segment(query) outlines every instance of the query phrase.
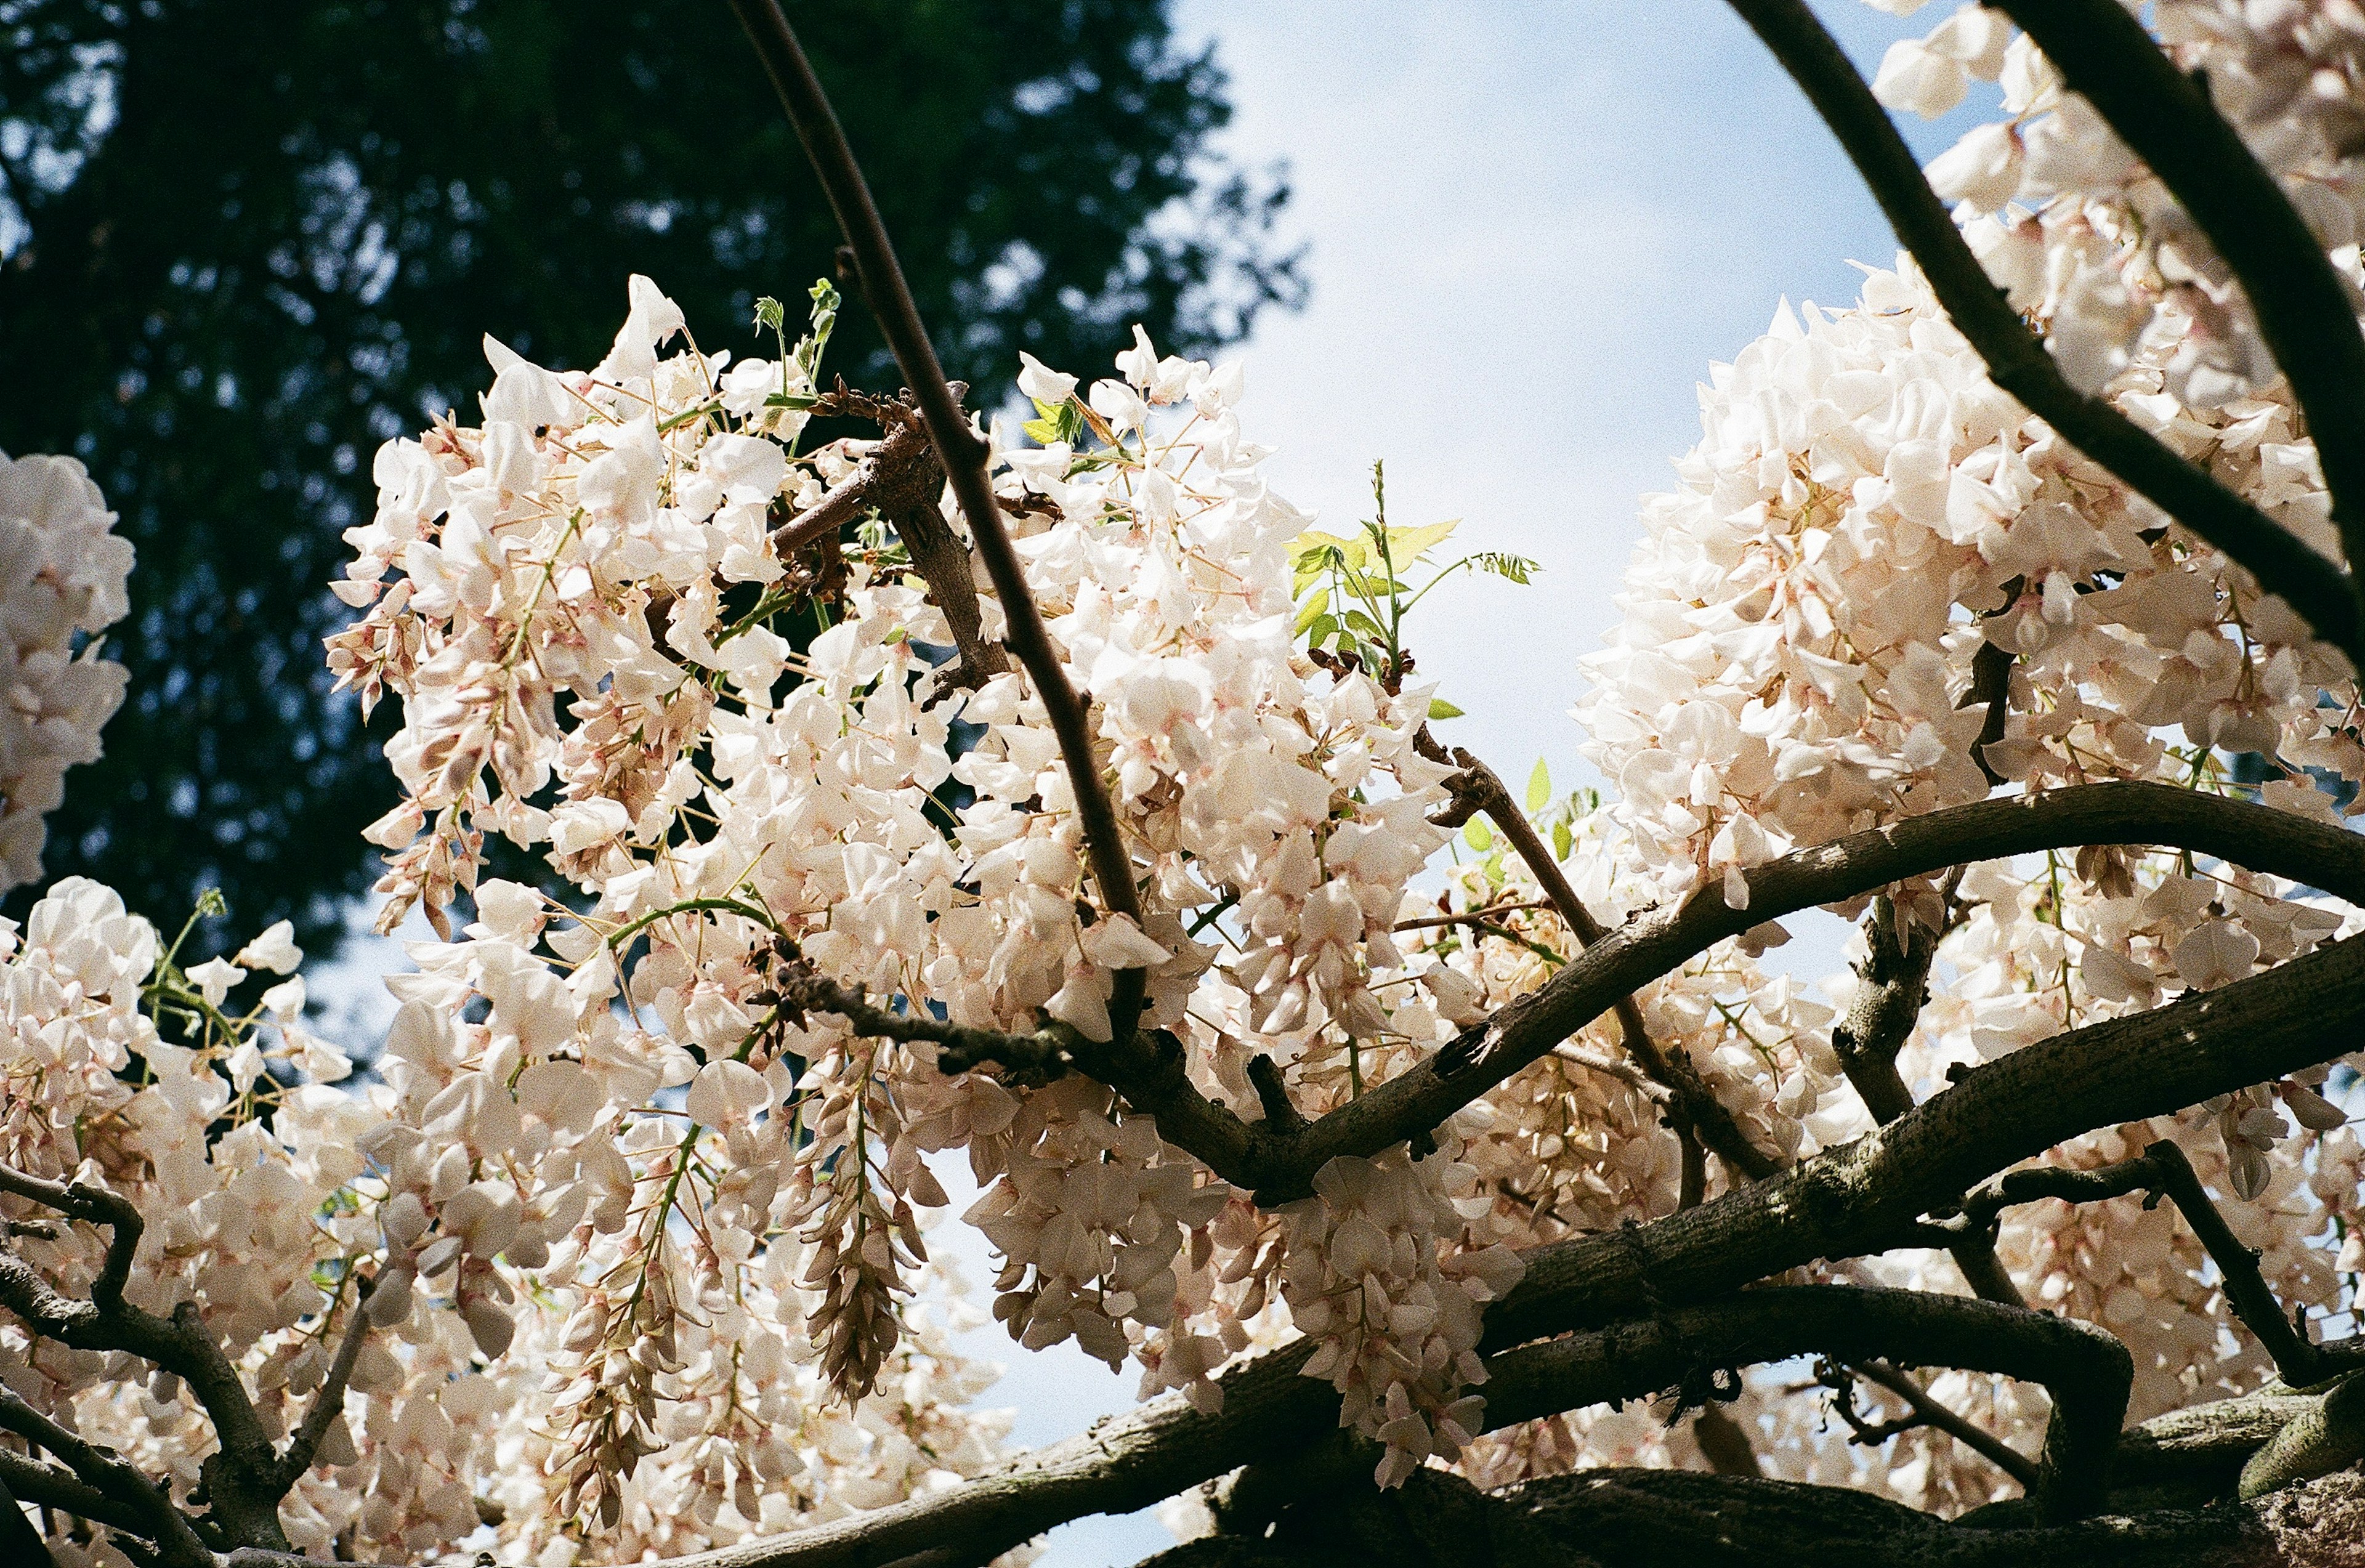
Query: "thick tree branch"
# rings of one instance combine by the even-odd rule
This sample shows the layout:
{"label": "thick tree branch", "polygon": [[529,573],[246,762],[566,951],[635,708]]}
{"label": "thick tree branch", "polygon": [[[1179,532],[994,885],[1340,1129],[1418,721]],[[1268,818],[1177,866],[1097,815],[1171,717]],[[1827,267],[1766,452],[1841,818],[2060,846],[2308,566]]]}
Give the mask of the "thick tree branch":
{"label": "thick tree branch", "polygon": [[19,1503],[52,1508],[79,1518],[145,1536],[147,1525],[137,1509],[68,1471],[0,1448],[0,1481]]}
{"label": "thick tree branch", "polygon": [[1497,1345],[1647,1312],[1653,1301],[1696,1301],[1821,1259],[1861,1256],[1920,1233],[1922,1215],[1954,1211],[1979,1182],[2092,1128],[2146,1119],[2332,1059],[2352,1050],[2365,1009],[2365,938],[2350,938],[2264,973],[2157,1010],[2066,1032],[1967,1071],[1951,1087],[1870,1135],[1808,1160],[1781,1176],[1628,1232],[1553,1242],[1528,1252],[1526,1278],[1489,1313],[1489,1342]]}
{"label": "thick tree branch", "polygon": [[2354,591],[2348,574],[2198,467],[2180,457],[2104,399],[2079,393],[1981,267],[1886,113],[1843,51],[1800,0],[1730,0],[1735,9],[1796,80],[1842,144],[1958,330],[1986,363],[1990,377],[2083,453],[2250,573],[2266,590],[2283,599],[2319,636],[2365,669],[2365,648]]}
{"label": "thick tree branch", "polygon": [[1187,1543],[1154,1556],[1138,1568],[1788,1568],[1809,1562],[1856,1568],[2238,1568],[2349,1562],[2365,1526],[2365,1479],[2340,1474],[2247,1504],[2155,1507],[2054,1527],[1987,1521],[1990,1511],[1949,1523],[1867,1493],[1830,1486],[1674,1470],[1597,1469],[1547,1477],[1496,1494],[1483,1494],[1446,1472],[1418,1472],[1399,1495],[1340,1489],[1300,1495],[1269,1524]]}
{"label": "thick tree branch", "polygon": [[[819,177],[852,252],[861,287],[913,395],[998,597],[1006,623],[1005,641],[1023,664],[1057,735],[1104,903],[1110,912],[1141,919],[1133,869],[1101,772],[1084,703],[1070,686],[1003,525],[987,473],[987,449],[972,431],[947,382],[868,186],[829,101],[777,0],[731,0]],[[1139,971],[1118,971],[1113,1015],[1119,1036],[1129,1034],[1143,990]]]}
{"label": "thick tree branch", "polygon": [[1500,1354],[1489,1362],[1486,1418],[1491,1427],[1697,1382],[1711,1368],[1740,1367],[1810,1354],[1977,1371],[2042,1383],[2053,1396],[2054,1409],[2032,1493],[2048,1519],[2082,1518],[2101,1506],[2133,1375],[2132,1359],[2114,1337],[2079,1320],[1954,1296],[1853,1286],[1810,1285],[1745,1291],[1721,1301],[1675,1310]]}
{"label": "thick tree branch", "polygon": [[2365,343],[2347,285],[2278,183],[2214,106],[2202,81],[2178,69],[2135,16],[2115,0],[1991,0],[2039,45],[2070,88],[2081,94],[2168,188],[2231,268],[2247,297],[2261,334],[2285,375],[2314,438],[2346,553],[2352,563],[2365,557]]}

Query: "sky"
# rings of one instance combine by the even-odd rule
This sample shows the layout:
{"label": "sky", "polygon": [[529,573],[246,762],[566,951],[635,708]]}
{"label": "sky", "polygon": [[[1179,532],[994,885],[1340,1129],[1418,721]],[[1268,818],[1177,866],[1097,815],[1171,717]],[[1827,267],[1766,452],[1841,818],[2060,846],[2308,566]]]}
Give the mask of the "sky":
{"label": "sky", "polygon": [[[1306,243],[1312,299],[1300,314],[1267,313],[1245,345],[1247,437],[1278,449],[1266,469],[1275,489],[1336,532],[1370,515],[1370,464],[1384,458],[1391,523],[1462,520],[1458,546],[1522,554],[1543,566],[1531,587],[1463,575],[1424,602],[1411,628],[1419,669],[1467,715],[1440,728],[1518,785],[1541,756],[1562,788],[1587,780],[1568,709],[1578,690],[1578,662],[1614,625],[1616,587],[1639,534],[1637,498],[1672,484],[1671,463],[1698,439],[1697,384],[1765,329],[1782,300],[1852,304],[1860,274],[1849,261],[1888,265],[1897,248],[1885,221],[1793,84],[1719,0],[1614,4],[1608,0],[1464,0],[1452,6],[1369,0],[1180,0],[1178,32],[1211,42],[1230,74],[1236,114],[1220,147],[1250,165],[1287,161],[1294,193],[1280,237]],[[1010,1369],[987,1402],[1017,1408],[1016,1445],[1055,1441],[1133,1402],[1135,1376],[1113,1374],[1070,1347],[1031,1355],[988,1325],[965,1347]],[[1147,1514],[1076,1522],[1049,1538],[1043,1568],[1132,1563],[1172,1540]],[[1902,24],[1848,0],[1818,6],[1870,74],[1889,40],[1934,25],[1938,10]],[[972,1282],[990,1277],[981,1238],[947,1223],[931,1245],[961,1257]],[[1812,973],[1835,967],[1836,930],[1794,943]],[[1906,129],[1926,160],[1963,129],[1952,120]]]}

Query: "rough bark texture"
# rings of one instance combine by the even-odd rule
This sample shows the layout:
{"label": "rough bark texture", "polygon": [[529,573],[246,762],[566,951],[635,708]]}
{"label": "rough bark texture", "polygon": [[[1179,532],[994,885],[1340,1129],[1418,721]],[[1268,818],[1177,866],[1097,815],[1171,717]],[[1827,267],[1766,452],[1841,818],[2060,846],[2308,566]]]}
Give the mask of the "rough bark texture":
{"label": "rough bark texture", "polygon": [[1667,1471],[1603,1470],[1556,1477],[1489,1496],[1440,1472],[1423,1471],[1397,1495],[1366,1494],[1283,1511],[1264,1534],[1213,1536],[1156,1555],[1141,1568],[2346,1568],[2365,1563],[2365,1477],[2344,1472],[2255,1502],[2103,1517],[2057,1528],[1991,1528],[1945,1522],[1866,1495],[1757,1478]]}

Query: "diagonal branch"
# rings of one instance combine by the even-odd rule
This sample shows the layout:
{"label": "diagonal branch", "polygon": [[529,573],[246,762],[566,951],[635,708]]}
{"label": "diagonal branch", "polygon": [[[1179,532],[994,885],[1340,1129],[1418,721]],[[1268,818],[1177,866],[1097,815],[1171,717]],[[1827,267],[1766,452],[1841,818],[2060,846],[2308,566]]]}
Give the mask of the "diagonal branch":
{"label": "diagonal branch", "polygon": [[[1670,1089],[1673,1098],[1668,1117],[1679,1139],[1705,1141],[1743,1178],[1757,1181],[1776,1172],[1779,1164],[1752,1144],[1685,1053],[1664,1051],[1653,1038],[1631,992],[1612,1004],[1626,1047],[1652,1079]],[[1455,805],[1438,819],[1440,825],[1456,826],[1474,812],[1484,812],[1510,840],[1552,906],[1582,946],[1589,947],[1603,940],[1608,931],[1583,903],[1530,822],[1492,768],[1465,749],[1455,748],[1451,759],[1462,771],[1449,785],[1455,794]]]}
{"label": "diagonal branch", "polygon": [[309,1410],[275,1461],[267,1484],[276,1486],[283,1495],[310,1468],[331,1427],[342,1417],[347,1388],[371,1324],[364,1308],[366,1294],[354,1305],[332,1362]]}
{"label": "diagonal branch", "polygon": [[[2148,845],[2187,850],[2315,886],[2365,908],[2365,836],[2272,808],[2155,782],[2111,782],[1990,800],[1937,812],[1772,860],[1747,872],[1748,909],[1733,910],[1712,886],[1675,905],[1639,913],[1575,958],[1535,991],[1504,1006],[1425,1062],[1292,1133],[1243,1119],[1192,1085],[1173,1038],[1155,1030],[1070,1050],[1073,1065],[1117,1091],[1136,1109],[1155,1115],[1161,1137],[1270,1206],[1307,1195],[1313,1173],[1332,1157],[1368,1156],[1415,1138],[1552,1050],[1625,996],[1755,924],[1963,864],[2089,845]],[[980,1059],[994,1059],[1003,1041],[1018,1059],[1040,1059],[1044,1051],[1022,1036],[988,1036]],[[2226,1092],[2273,1075],[2262,1073],[2227,1086]],[[1962,1189],[1932,1201],[1953,1203]]]}
{"label": "diagonal branch", "polygon": [[2038,1466],[2002,1440],[1934,1398],[1905,1373],[1885,1361],[1875,1360],[1856,1364],[1854,1369],[1869,1381],[1897,1395],[1913,1412],[1915,1422],[1940,1430],[1986,1459],[2021,1484],[2024,1492],[2034,1492],[2038,1475]]}
{"label": "diagonal branch", "polygon": [[[769,75],[846,236],[864,295],[913,396],[1003,610],[1006,643],[1026,669],[1059,743],[1102,898],[1107,911],[1141,920],[1133,868],[1097,761],[1087,711],[1066,676],[1004,526],[987,474],[987,448],[972,432],[944,375],[873,200],[829,101],[777,0],[729,0]],[[1138,971],[1120,970],[1113,1014],[1117,1036],[1128,1033],[1140,1002],[1144,979]]]}
{"label": "diagonal branch", "polygon": [[2259,1253],[2239,1241],[2205,1190],[2180,1146],[2162,1138],[2133,1159],[2090,1171],[2045,1166],[2009,1172],[1977,1193],[1965,1204],[1965,1217],[1975,1230],[1990,1233],[2001,1209],[2049,1197],[2078,1204],[2147,1191],[2146,1209],[2164,1197],[2171,1201],[2219,1271],[2220,1287],[2236,1316],[2258,1338],[2287,1384],[2303,1389],[2365,1366],[2365,1342],[2345,1341],[2331,1345],[2315,1344],[2285,1312],[2260,1271]]}
{"label": "diagonal branch", "polygon": [[2345,550],[2351,563],[2365,558],[2365,343],[2348,286],[2279,184],[2214,106],[2202,78],[2179,70],[2135,17],[2115,0],[1991,0],[2039,45],[2070,88],[2081,94],[2159,178],[2238,278],[2266,342],[2282,370],[2314,438]]}
{"label": "diagonal branch", "polygon": [[1489,1312],[1489,1340],[1496,1346],[1647,1310],[1651,1300],[1698,1300],[1811,1261],[1878,1252],[1925,1231],[1921,1215],[1954,1212],[1979,1182],[2083,1132],[2171,1113],[2348,1054],[2365,1018],[2365,938],[2349,938],[2263,973],[2158,1009],[2066,1032],[1965,1072],[1953,1085],[1874,1133],[1807,1160],[1782,1176],[1622,1234],[1566,1239],[1530,1249],[1523,1281]]}
{"label": "diagonal branch", "polygon": [[55,1509],[76,1517],[145,1536],[147,1523],[134,1506],[65,1470],[0,1448],[0,1484],[20,1503]]}
{"label": "diagonal branch", "polygon": [[1530,1064],[1622,997],[1724,939],[1797,911],[1846,900],[1959,864],[2091,844],[2149,844],[2191,850],[2319,888],[2365,906],[2365,837],[2271,808],[2149,782],[2113,782],[1990,800],[1945,810],[1780,857],[1748,872],[1748,908],[1732,909],[1715,887],[1702,889],[1679,905],[1642,913],[1565,966],[1539,990],[1508,1005],[1430,1058],[1316,1122],[1258,1185],[1295,1197],[1295,1185],[1333,1155],[1373,1153],[1430,1127]]}
{"label": "diagonal branch", "polygon": [[[103,1495],[111,1506],[105,1514],[138,1522],[122,1526],[155,1543],[163,1562],[174,1568],[212,1568],[213,1557],[199,1540],[189,1519],[174,1506],[165,1493],[112,1450],[91,1443],[40,1413],[5,1386],[0,1384],[0,1427],[57,1455],[86,1486]],[[13,1485],[20,1473],[13,1466],[5,1476]],[[112,1522],[98,1512],[84,1516]]]}
{"label": "diagonal branch", "polygon": [[2279,524],[2137,426],[2107,400],[2078,392],[1988,275],[1927,182],[1891,120],[1837,44],[1800,0],[1730,0],[1735,9],[1796,80],[1842,144],[1958,330],[1985,362],[1991,378],[2077,448],[2252,575],[2266,590],[2283,599],[2322,638],[2365,669],[2365,639],[2349,576]]}
{"label": "diagonal branch", "polygon": [[[1499,1353],[1541,1336],[1640,1317],[1618,1331],[1657,1346],[1678,1383],[1694,1372],[1708,1319],[1676,1316],[1720,1296],[1725,1308],[1773,1294],[1739,1287],[1817,1260],[1877,1251],[1922,1214],[1953,1210],[1978,1182],[2081,1131],[2154,1115],[2346,1054],[2365,1010],[2365,939],[2352,939],[2202,997],[2043,1041],[1967,1073],[1958,1083],[1860,1141],[1818,1155],[1781,1176],[1649,1224],[1530,1249],[1524,1282],[1490,1311],[1489,1423],[1544,1414],[1546,1380],[1572,1340],[1549,1341],[1526,1361]],[[1310,1444],[1338,1425],[1338,1396],[1325,1383],[1298,1374],[1313,1346],[1303,1341],[1249,1360],[1222,1375],[1220,1413],[1206,1416],[1174,1394],[1099,1424],[1093,1431],[945,1491],[810,1529],[675,1561],[670,1568],[868,1568],[933,1551],[947,1563],[981,1562],[1045,1529],[1095,1512],[1131,1512],[1283,1448]],[[2042,1351],[2087,1383],[2057,1435],[2074,1455],[2089,1451],[2101,1419],[2101,1356],[2069,1343],[2094,1331],[2057,1322]],[[2222,1467],[2214,1438],[2186,1456],[2174,1431],[2137,1443],[2149,1471]],[[1990,1314],[1990,1324],[2039,1316],[1988,1303],[1899,1294],[1953,1303],[1935,1310]],[[228,1568],[295,1568],[292,1555],[254,1551],[234,1554]],[[2292,1411],[2263,1414],[2244,1444],[2262,1442],[2304,1403],[2286,1400]],[[1949,1340],[1933,1361],[1990,1371],[1967,1351]],[[1993,1370],[2047,1376],[2018,1351],[2022,1334],[2007,1328],[2016,1359]],[[2087,1473],[2080,1462],[2057,1467],[2073,1505]],[[1769,1336],[1795,1317],[1777,1311]],[[1908,1361],[1923,1351],[1886,1344]],[[1572,1398],[1589,1386],[1562,1383]]]}

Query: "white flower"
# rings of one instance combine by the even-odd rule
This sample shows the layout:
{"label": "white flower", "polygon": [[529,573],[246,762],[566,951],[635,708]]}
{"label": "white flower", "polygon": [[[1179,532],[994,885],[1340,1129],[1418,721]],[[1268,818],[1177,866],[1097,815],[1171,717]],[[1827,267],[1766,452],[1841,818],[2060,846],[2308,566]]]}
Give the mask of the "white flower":
{"label": "white flower", "polygon": [[208,1005],[219,1008],[226,999],[230,989],[246,978],[247,971],[219,956],[185,970],[185,978],[195,984]]}
{"label": "white flower", "polygon": [[292,974],[302,962],[302,953],[293,941],[291,922],[283,920],[274,924],[242,947],[234,957],[233,962],[249,969],[264,969],[282,975]]}

